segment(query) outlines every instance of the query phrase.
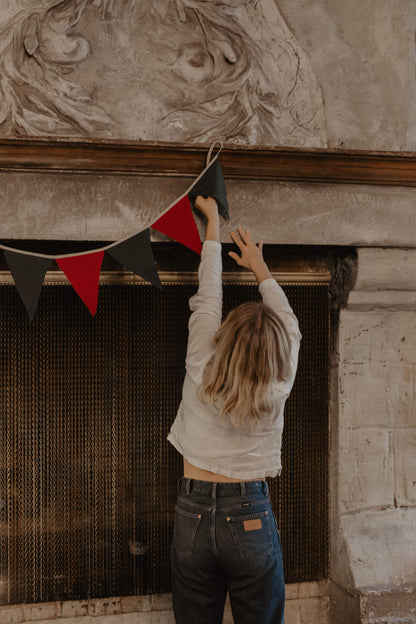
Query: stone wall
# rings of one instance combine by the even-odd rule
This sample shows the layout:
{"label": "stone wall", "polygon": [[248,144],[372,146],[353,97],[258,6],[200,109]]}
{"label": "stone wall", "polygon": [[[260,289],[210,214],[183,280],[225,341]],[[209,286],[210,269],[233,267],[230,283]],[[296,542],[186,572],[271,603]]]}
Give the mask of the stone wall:
{"label": "stone wall", "polygon": [[334,473],[333,486],[333,529],[332,570],[334,622],[343,622],[346,612],[350,611],[350,623],[370,621],[376,603],[374,596],[387,596],[385,616],[397,617],[416,613],[416,609],[410,610],[411,599],[416,606],[416,456],[416,249],[367,248],[359,250],[357,283],[349,298],[349,305],[341,313],[339,331],[339,365],[334,377],[338,418],[331,418],[334,454],[331,459]]}

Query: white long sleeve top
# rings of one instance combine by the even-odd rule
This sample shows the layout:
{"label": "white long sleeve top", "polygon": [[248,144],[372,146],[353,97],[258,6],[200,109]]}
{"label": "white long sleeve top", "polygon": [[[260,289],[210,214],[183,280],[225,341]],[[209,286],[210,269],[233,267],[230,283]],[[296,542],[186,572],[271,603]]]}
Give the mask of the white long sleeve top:
{"label": "white long sleeve top", "polygon": [[229,418],[223,418],[219,410],[202,402],[199,396],[204,370],[215,350],[214,337],[222,322],[222,271],[221,244],[214,241],[204,241],[199,269],[199,289],[189,302],[192,313],[189,320],[189,334],[186,359],[186,370],[181,401],[176,418],[167,438],[179,452],[194,466],[238,480],[263,479],[267,476],[274,477],[281,474],[281,444],[284,419],[283,415],[285,403],[295,380],[301,336],[297,319],[282,289],[272,277],[259,283],[260,293],[265,304],[275,311],[286,325],[291,341],[290,378],[285,382],[274,382],[273,412],[262,415],[258,424],[244,429],[235,427]]}

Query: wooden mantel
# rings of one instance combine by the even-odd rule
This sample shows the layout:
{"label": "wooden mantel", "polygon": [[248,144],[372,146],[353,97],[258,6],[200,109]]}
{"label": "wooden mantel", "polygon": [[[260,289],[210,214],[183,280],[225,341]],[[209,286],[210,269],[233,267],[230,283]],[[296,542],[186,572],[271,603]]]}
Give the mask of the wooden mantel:
{"label": "wooden mantel", "polygon": [[[209,145],[191,144],[85,140],[13,139],[4,139],[0,140],[0,171],[72,172],[86,174],[90,173],[172,176],[196,176],[204,167]],[[249,147],[228,144],[222,149],[220,160],[225,178],[332,183],[373,184],[407,186],[416,186],[416,152],[382,152],[345,150]]]}

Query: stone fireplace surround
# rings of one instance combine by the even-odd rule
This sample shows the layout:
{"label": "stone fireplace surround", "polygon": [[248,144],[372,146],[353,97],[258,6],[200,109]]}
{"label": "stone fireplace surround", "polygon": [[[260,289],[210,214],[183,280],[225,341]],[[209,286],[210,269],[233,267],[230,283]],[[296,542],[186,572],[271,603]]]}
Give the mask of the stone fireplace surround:
{"label": "stone fireplace surround", "polygon": [[[307,183],[229,179],[227,184],[231,215],[230,222],[222,224],[221,238],[229,243],[229,231],[242,223],[250,228],[254,237],[267,243],[298,245],[343,245],[357,251],[356,279],[340,313],[332,356],[330,417],[331,435],[330,479],[331,501],[331,569],[329,582],[304,584],[287,587],[287,624],[347,624],[416,621],[416,490],[415,486],[416,400],[416,219],[414,211],[415,188],[354,184]],[[141,228],[141,224],[152,219],[190,184],[184,177],[143,177],[11,172],[0,172],[3,206],[0,229],[8,239],[117,240]],[[29,622],[79,624],[96,621],[107,623],[173,623],[169,596],[163,595],[21,606],[0,608],[0,622]],[[231,622],[228,606],[224,622]]]}

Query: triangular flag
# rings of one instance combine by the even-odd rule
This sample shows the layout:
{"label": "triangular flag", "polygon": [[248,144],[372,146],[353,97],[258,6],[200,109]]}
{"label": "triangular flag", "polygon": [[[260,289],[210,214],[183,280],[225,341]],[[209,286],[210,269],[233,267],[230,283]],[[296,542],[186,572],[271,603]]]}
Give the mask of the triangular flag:
{"label": "triangular flag", "polygon": [[102,263],[104,255],[104,251],[65,258],[58,258],[56,261],[78,294],[90,311],[93,316],[96,312],[98,299],[99,277]]}
{"label": "triangular flag", "polygon": [[29,255],[12,252],[7,250],[3,250],[16,287],[28,313],[30,321],[32,321],[37,309],[39,297],[46,272],[51,264],[52,259]]}
{"label": "triangular flag", "polygon": [[138,234],[107,250],[107,252],[119,262],[124,265],[125,268],[142,277],[162,290],[162,286],[156,268],[150,241],[150,229],[148,228]]}
{"label": "triangular flag", "polygon": [[189,199],[186,195],[180,200],[158,220],[154,223],[151,227],[188,247],[200,255],[202,247],[199,233],[193,216]]}
{"label": "triangular flag", "polygon": [[229,214],[226,190],[225,183],[220,164],[217,158],[198,181],[192,188],[188,194],[191,203],[194,207],[197,194],[206,197],[211,196],[217,201],[219,212],[227,221],[229,218]]}

